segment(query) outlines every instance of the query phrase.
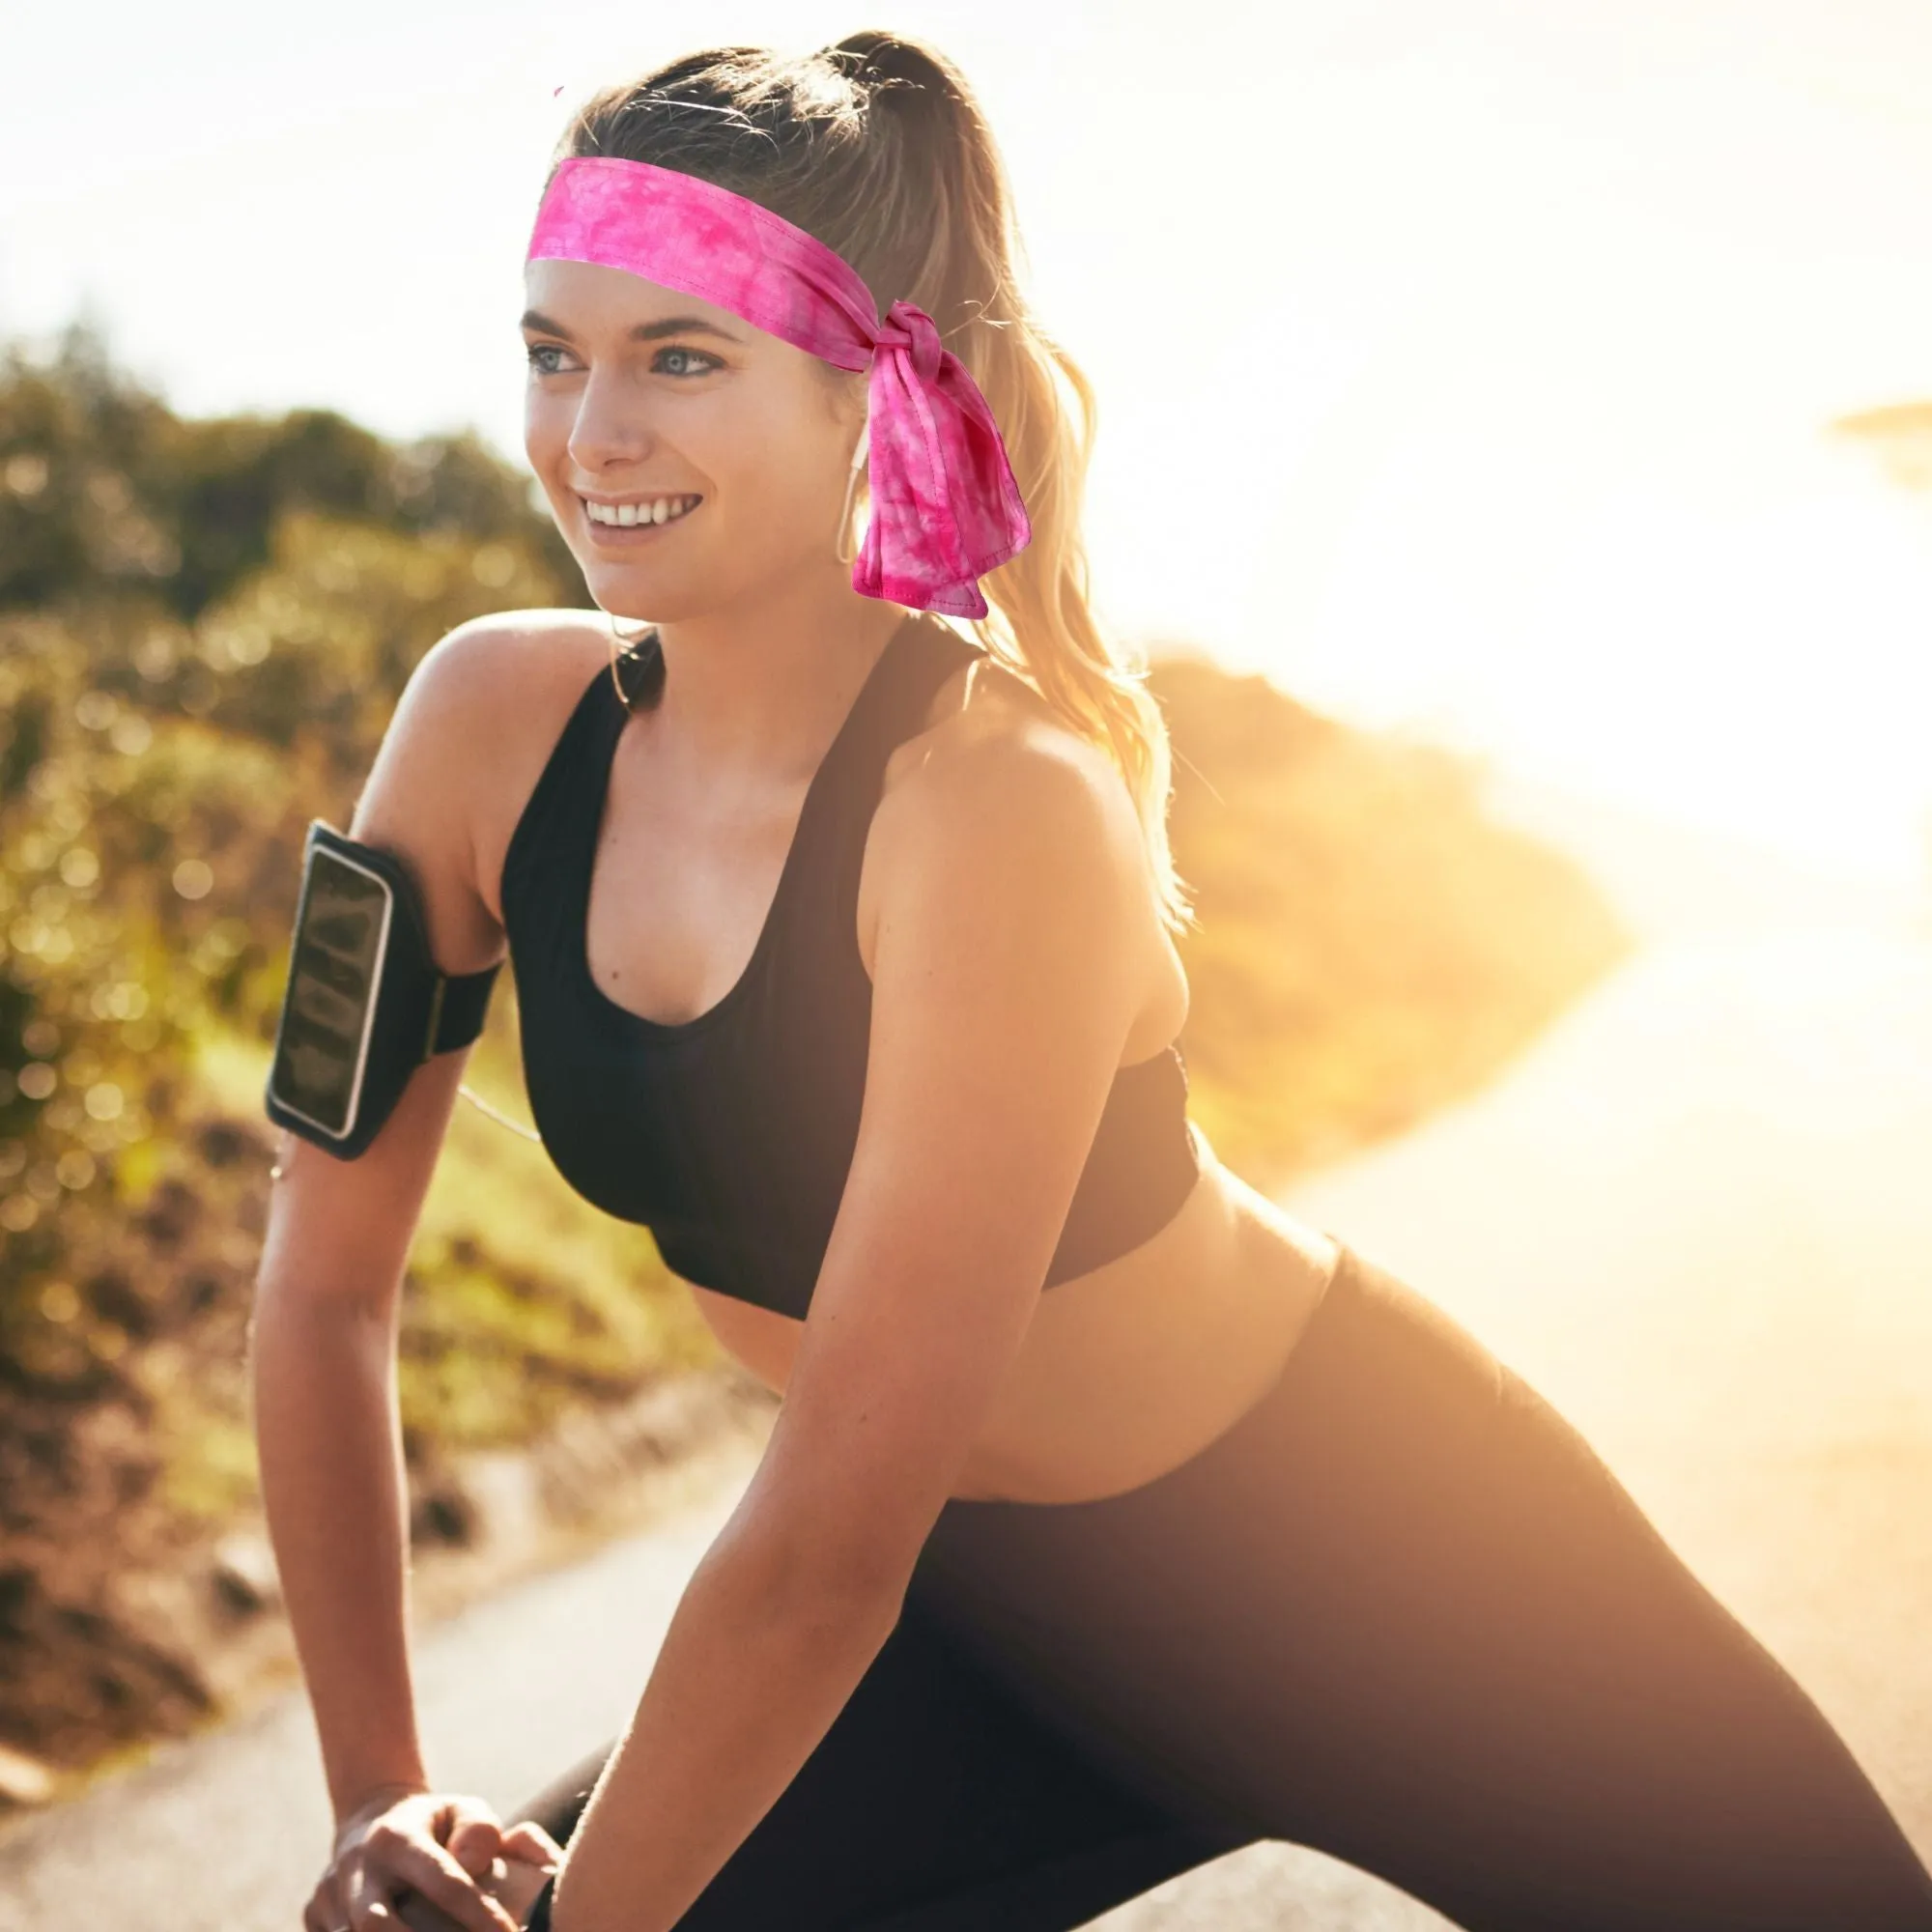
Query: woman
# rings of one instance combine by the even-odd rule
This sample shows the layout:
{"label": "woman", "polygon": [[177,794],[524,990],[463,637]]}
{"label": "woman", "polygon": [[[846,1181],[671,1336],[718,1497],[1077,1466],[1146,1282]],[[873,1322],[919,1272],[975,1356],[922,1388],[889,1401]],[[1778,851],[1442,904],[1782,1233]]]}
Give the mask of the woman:
{"label": "woman", "polygon": [[[622,655],[580,611],[521,612],[461,627],[426,657],[398,708],[352,829],[413,862],[444,971],[515,957],[530,1100],[556,1165],[597,1206],[648,1226],[726,1350],[785,1397],[756,1476],[691,1580],[627,1733],[501,1825],[479,1801],[432,1790],[413,1725],[404,1633],[405,1556],[390,1383],[396,1283],[465,1058],[430,1061],[359,1161],[292,1148],[268,1241],[255,1338],[263,1481],[340,1830],[304,1918],[309,1932],[418,1920],[580,1931],[1073,1926],[1195,1863],[1265,1836],[1351,1860],[1471,1928],[1932,1928],[1932,1878],[1815,1704],[1688,1571],[1573,1427],[1446,1315],[1338,1237],[1290,1219],[1225,1168],[1184,1116],[1182,901],[1163,833],[1168,756],[1158,712],[1089,614],[1076,519],[1087,452],[1055,382],[1092,396],[1015,293],[999,159],[961,76],[928,47],[871,31],[799,61],[750,48],[700,53],[590,101],[548,184],[527,266],[528,455],[604,611],[651,618]],[[850,519],[863,470],[871,517],[857,551]]]}

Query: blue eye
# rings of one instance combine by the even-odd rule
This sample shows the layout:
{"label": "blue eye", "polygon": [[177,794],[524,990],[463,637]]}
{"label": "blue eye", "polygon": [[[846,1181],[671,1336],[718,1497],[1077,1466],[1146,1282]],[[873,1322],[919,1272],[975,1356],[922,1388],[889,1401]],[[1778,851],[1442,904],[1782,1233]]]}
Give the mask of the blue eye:
{"label": "blue eye", "polygon": [[[563,355],[569,353],[557,345],[538,343],[527,346],[526,360],[533,373],[542,376],[565,373],[556,367],[541,363],[538,358],[547,355]],[[715,368],[723,366],[721,358],[681,346],[671,346],[660,350],[654,359],[654,367],[668,355],[695,359],[699,363]],[[697,375],[705,372],[704,368],[690,372]],[[664,373],[680,374],[676,370]]]}
{"label": "blue eye", "polygon": [[[660,355],[673,355],[689,358],[696,357],[697,361],[716,367],[722,367],[723,363],[719,358],[700,352],[682,347],[669,347],[660,352]],[[704,373],[700,370],[694,373]]]}

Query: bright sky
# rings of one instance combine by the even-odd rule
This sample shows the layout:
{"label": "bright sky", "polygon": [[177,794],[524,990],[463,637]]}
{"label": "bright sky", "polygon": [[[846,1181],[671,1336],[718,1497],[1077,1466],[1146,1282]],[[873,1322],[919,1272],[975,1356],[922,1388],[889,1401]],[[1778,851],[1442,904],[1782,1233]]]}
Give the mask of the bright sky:
{"label": "bright sky", "polygon": [[207,0],[161,8],[24,9],[8,26],[0,95],[0,331],[41,342],[79,311],[102,321],[116,355],[188,414],[325,405],[398,438],[470,425],[521,462],[521,263],[545,162],[571,103],[605,80],[707,43],[824,43],[879,17],[946,47],[981,94],[1011,168],[1037,303],[1096,382],[1102,414],[1089,510],[1095,590],[1105,620],[1135,641],[1190,640],[1338,714],[1490,751],[1499,764],[1900,879],[1932,865],[1932,500],[1889,484],[1871,452],[1823,434],[1837,414],[1932,395],[1932,11],[1918,0],[1300,0],[1179,10],[1146,1],[895,5],[884,15],[797,1],[653,10],[594,0],[538,10],[493,0],[344,1],[305,12]]}

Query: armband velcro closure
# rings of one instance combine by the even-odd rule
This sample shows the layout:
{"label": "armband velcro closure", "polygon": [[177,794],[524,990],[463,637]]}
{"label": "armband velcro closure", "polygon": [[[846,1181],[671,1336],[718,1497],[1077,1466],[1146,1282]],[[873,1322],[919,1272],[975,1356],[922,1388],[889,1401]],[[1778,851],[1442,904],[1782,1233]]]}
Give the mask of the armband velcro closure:
{"label": "armband velcro closure", "polygon": [[487,968],[468,975],[446,975],[437,971],[422,1059],[471,1044],[481,1034],[495,982],[503,962],[499,960]]}

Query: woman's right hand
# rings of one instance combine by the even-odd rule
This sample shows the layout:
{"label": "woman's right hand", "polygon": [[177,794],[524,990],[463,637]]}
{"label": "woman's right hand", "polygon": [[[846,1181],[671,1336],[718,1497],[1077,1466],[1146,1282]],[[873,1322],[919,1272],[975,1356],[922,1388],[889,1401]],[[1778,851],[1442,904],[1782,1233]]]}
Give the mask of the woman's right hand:
{"label": "woman's right hand", "polygon": [[[303,1932],[391,1932],[408,1922],[399,1912],[399,1897],[412,1894],[429,1902],[463,1932],[520,1932],[520,1922],[487,1886],[505,1836],[496,1812],[479,1797],[384,1788],[344,1817],[338,1826],[328,1864],[303,1911]],[[461,1833],[463,1858],[451,1847]]]}

